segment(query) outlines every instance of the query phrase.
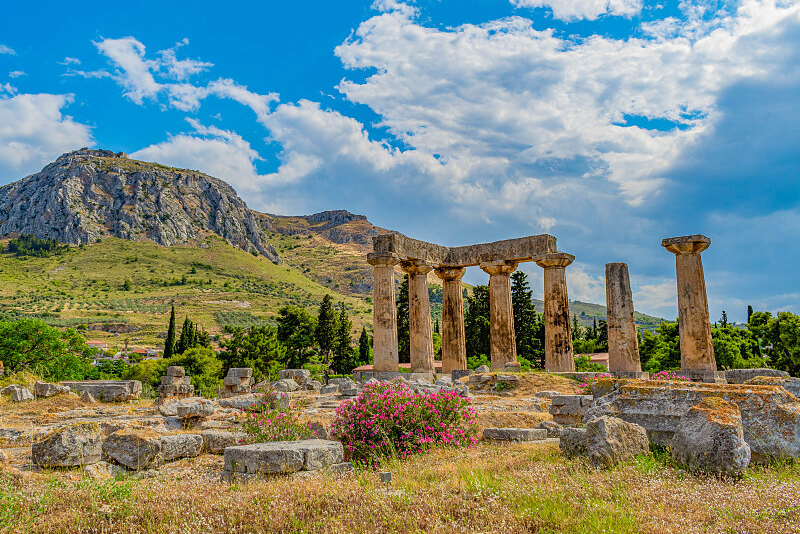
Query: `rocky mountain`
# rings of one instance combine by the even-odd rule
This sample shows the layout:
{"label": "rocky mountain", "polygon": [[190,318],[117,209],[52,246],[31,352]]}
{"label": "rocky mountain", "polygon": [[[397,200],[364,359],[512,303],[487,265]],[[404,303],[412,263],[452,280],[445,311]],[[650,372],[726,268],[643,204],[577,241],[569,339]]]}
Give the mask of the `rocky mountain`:
{"label": "rocky mountain", "polygon": [[71,244],[89,244],[110,236],[136,241],[150,241],[166,246],[193,242],[205,232],[216,233],[233,245],[247,251],[261,254],[277,264],[283,261],[273,245],[268,242],[258,217],[226,182],[195,171],[132,160],[126,154],[85,148],[63,155],[39,172],[0,188],[0,235],[27,234]]}

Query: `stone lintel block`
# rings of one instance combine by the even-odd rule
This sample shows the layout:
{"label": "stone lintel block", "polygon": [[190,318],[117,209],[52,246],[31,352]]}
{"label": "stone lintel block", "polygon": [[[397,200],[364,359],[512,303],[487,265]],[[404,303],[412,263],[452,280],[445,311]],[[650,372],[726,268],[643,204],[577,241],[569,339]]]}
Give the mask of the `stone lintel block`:
{"label": "stone lintel block", "polygon": [[184,377],[185,375],[185,369],[181,366],[169,366],[167,370],[167,376],[180,377]]}
{"label": "stone lintel block", "polygon": [[483,432],[483,440],[515,441],[536,441],[545,439],[547,436],[547,429],[517,428],[485,428]]}
{"label": "stone lintel block", "polygon": [[669,251],[676,254],[681,253],[688,253],[701,252],[709,247],[711,243],[710,238],[701,234],[696,234],[694,235],[682,236],[663,239],[661,245]]}
{"label": "stone lintel block", "polygon": [[228,375],[223,380],[223,386],[246,386],[250,384],[250,379],[246,377],[241,377],[243,378]]}
{"label": "stone lintel block", "polygon": [[244,473],[254,475],[264,475],[296,472],[301,470],[312,471],[321,469],[344,462],[343,445],[337,441],[313,439],[309,440],[275,442],[227,447],[224,452],[224,470],[233,473]]}
{"label": "stone lintel block", "polygon": [[227,373],[227,377],[245,378],[249,378],[253,376],[253,368],[230,368]]}
{"label": "stone lintel block", "polygon": [[731,369],[724,372],[727,383],[732,384],[742,384],[756,377],[786,377],[791,376],[787,372],[774,369],[764,368],[758,368],[754,369]]}

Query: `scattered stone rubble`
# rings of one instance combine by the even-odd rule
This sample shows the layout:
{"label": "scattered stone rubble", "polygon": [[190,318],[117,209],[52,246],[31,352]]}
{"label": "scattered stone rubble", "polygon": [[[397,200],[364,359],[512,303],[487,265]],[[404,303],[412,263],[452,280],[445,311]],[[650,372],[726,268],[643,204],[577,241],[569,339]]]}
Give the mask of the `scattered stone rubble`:
{"label": "scattered stone rubble", "polygon": [[140,381],[136,380],[98,380],[94,381],[64,381],[60,384],[69,387],[71,391],[81,394],[86,391],[95,398],[107,402],[121,402],[140,399],[142,389],[142,385]]}

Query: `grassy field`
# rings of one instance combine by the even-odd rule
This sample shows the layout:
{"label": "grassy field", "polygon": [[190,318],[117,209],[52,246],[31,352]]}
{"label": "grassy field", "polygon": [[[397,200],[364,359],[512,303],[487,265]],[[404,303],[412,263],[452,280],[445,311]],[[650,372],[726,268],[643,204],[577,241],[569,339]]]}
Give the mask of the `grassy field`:
{"label": "grassy field", "polygon": [[375,471],[357,471],[353,474],[282,478],[243,485],[223,485],[216,480],[222,460],[218,457],[201,457],[207,468],[178,478],[128,479],[94,482],[76,476],[74,480],[38,475],[34,481],[28,475],[4,476],[0,482],[0,524],[7,533],[162,533],[349,532],[390,533],[411,532],[584,533],[787,533],[800,531],[800,470],[796,464],[750,470],[740,482],[687,475],[658,458],[642,457],[610,470],[596,470],[583,460],[567,460],[554,444],[523,444],[501,445],[483,443],[470,449],[433,451],[403,462],[391,461],[378,470],[392,473],[391,486],[383,485]]}
{"label": "grassy field", "polygon": [[[155,244],[108,238],[100,243],[70,248],[61,255],[48,258],[19,258],[7,253],[0,254],[0,310],[8,316],[17,313],[38,317],[56,326],[88,325],[87,338],[107,341],[120,349],[126,342],[134,346],[156,347],[164,343],[159,336],[166,331],[170,306],[174,304],[180,322],[186,314],[212,334],[220,333],[225,323],[244,326],[273,320],[279,308],[287,304],[315,308],[326,293],[330,293],[336,302],[344,301],[353,319],[355,336],[363,323],[371,323],[371,305],[363,298],[343,295],[312,280],[296,268],[278,265],[229,245],[216,235],[206,235],[193,245],[163,247]],[[130,282],[130,290],[123,289],[126,280]]]}

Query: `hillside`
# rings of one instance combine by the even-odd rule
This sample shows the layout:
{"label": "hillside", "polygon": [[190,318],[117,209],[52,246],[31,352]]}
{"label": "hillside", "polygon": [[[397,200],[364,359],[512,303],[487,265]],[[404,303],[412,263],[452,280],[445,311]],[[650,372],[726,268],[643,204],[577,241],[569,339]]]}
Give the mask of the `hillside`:
{"label": "hillside", "polygon": [[[161,337],[166,330],[170,304],[174,302],[179,320],[187,315],[213,334],[220,334],[225,324],[246,326],[272,320],[281,306],[288,304],[315,308],[326,293],[330,293],[336,302],[344,301],[354,321],[353,336],[360,330],[362,324],[371,324],[371,307],[363,300],[344,295],[319,285],[291,267],[275,264],[262,256],[258,257],[230,245],[217,235],[209,233],[200,237],[196,246],[184,245],[165,247],[150,243],[108,238],[99,243],[70,247],[60,255],[43,258],[20,258],[8,253],[0,253],[0,311],[8,317],[22,315],[38,317],[55,326],[86,326],[88,339],[103,340],[121,348],[127,340],[130,345],[156,347],[163,343]],[[127,279],[132,284],[129,291],[122,289]],[[7,240],[0,244],[5,249]]]}
{"label": "hillside", "polygon": [[[592,326],[594,320],[606,320],[606,306],[599,304],[570,300],[569,305],[571,314],[576,316],[580,325],[588,327]],[[653,330],[661,323],[665,321],[665,319],[652,316],[639,312],[634,312],[634,316],[636,324],[640,329]],[[543,301],[539,300],[534,300],[535,309],[542,314],[544,309]]]}

